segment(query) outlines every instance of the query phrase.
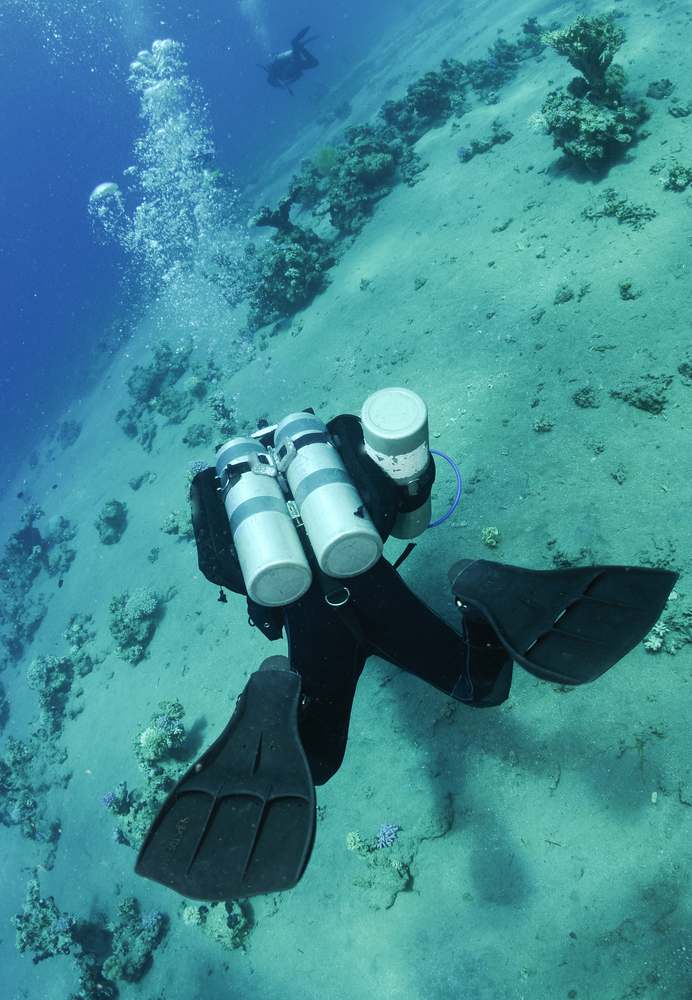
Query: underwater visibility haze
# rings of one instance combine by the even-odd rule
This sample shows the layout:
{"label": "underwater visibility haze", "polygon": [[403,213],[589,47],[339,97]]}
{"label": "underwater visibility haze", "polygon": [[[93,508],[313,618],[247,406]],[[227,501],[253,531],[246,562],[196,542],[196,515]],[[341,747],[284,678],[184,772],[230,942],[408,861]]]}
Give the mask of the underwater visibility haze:
{"label": "underwater visibility haze", "polygon": [[0,557],[0,939],[3,998],[331,998],[400,1000],[689,997],[691,980],[692,618],[689,447],[692,404],[692,88],[689,70],[692,12],[683,0],[573,3],[473,0],[280,4],[274,0],[208,1],[193,7],[135,0],[54,6],[42,0],[0,0],[1,139],[0,426],[2,553]]}

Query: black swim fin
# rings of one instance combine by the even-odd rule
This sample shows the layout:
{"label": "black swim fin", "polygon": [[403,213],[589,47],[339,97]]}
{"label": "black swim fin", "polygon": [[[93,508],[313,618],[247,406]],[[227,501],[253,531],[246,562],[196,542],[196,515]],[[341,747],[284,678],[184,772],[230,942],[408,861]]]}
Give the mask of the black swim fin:
{"label": "black swim fin", "polygon": [[656,622],[678,577],[677,573],[661,569],[621,566],[597,566],[539,571],[483,560],[464,560],[451,567],[448,574],[457,603],[464,614],[478,613],[491,624],[514,661],[541,679],[562,684],[577,685],[593,681],[612,666],[644,638]]}
{"label": "black swim fin", "polygon": [[151,826],[134,865],[136,873],[168,886],[188,898],[209,901],[224,901],[291,889],[300,880],[310,856],[315,834],[315,789],[297,729],[297,716],[301,687],[300,677],[289,669],[274,668],[277,659],[288,665],[286,657],[271,657],[250,677],[227,728],[172,790]]}

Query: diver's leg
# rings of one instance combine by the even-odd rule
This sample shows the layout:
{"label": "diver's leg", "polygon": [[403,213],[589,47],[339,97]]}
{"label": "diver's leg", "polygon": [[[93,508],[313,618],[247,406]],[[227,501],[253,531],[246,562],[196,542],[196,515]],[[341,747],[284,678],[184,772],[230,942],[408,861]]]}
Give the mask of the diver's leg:
{"label": "diver's leg", "polygon": [[317,67],[319,64],[318,60],[306,49],[304,45],[300,45],[299,50],[300,65],[302,69],[308,69]]}
{"label": "diver's leg", "polygon": [[344,582],[351,593],[355,610],[371,651],[415,675],[447,694],[477,707],[491,707],[507,699],[512,673],[512,661],[491,626],[483,621],[462,621],[460,633],[440,618],[411,591],[386,559],[382,558],[366,573]]}
{"label": "diver's leg", "polygon": [[357,640],[338,615],[326,605],[322,589],[314,583],[307,594],[297,602],[285,608],[285,621],[291,668],[300,675],[305,703],[299,714],[299,734],[316,784],[323,784],[333,776],[341,765],[346,747],[351,710],[358,679],[362,671],[367,654],[360,648]]}
{"label": "diver's leg", "polygon": [[300,31],[291,42],[293,58],[297,68],[304,69],[316,68],[319,64],[318,60],[307,50],[306,45],[310,42],[318,38],[320,36],[313,36],[309,39],[305,39],[305,36],[310,29],[309,26]]}

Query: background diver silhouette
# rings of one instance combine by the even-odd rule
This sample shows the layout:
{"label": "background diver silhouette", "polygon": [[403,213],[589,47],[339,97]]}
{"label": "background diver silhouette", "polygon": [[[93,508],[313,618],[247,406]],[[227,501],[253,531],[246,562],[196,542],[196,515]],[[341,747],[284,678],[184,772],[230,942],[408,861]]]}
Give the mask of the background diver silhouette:
{"label": "background diver silhouette", "polygon": [[[200,569],[211,583],[247,596],[249,622],[271,640],[288,637],[288,657],[270,656],[250,677],[225,730],[171,791],[150,828],[138,856],[135,871],[190,898],[216,902],[291,889],[301,878],[311,854],[315,830],[315,786],[330,780],[343,761],[355,688],[368,656],[378,655],[450,696],[474,707],[494,707],[508,698],[514,661],[541,680],[574,686],[595,680],[642,640],[658,619],[678,575],[672,571],[626,566],[593,566],[537,571],[479,559],[456,562],[447,574],[462,621],[456,630],[411,592],[395,569],[384,556],[365,572],[345,580],[326,578],[312,557],[313,582],[302,598],[282,607],[260,606],[248,596],[219,485],[249,470],[229,464],[223,471],[210,468],[197,474],[191,486],[192,516]],[[325,428],[383,541],[388,538],[400,511],[415,509],[406,488],[395,483],[365,451],[360,419],[347,413],[331,420]],[[434,479],[433,457],[421,478],[426,485],[414,502],[419,506],[428,498]],[[261,443],[272,446],[273,427]],[[310,558],[310,540],[300,535]]]}
{"label": "background diver silhouette", "polygon": [[291,50],[278,54],[273,55],[270,63],[266,66],[259,65],[267,74],[267,82],[275,88],[286,89],[292,97],[294,95],[289,86],[302,77],[304,70],[314,68],[319,65],[318,61],[312,54],[307,51],[306,45],[317,39],[318,35],[305,39],[304,37],[310,29],[309,26],[301,30],[291,41]]}

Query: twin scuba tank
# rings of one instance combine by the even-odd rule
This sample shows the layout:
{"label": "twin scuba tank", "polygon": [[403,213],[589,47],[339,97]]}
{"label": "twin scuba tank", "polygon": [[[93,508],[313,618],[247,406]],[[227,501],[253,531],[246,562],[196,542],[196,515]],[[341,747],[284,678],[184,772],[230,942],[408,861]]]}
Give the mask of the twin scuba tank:
{"label": "twin scuba tank", "polygon": [[[372,567],[381,556],[383,543],[322,421],[312,413],[302,412],[287,415],[274,430],[274,446],[271,452],[256,438],[233,438],[217,452],[216,473],[248,594],[257,604],[273,607],[290,604],[304,595],[312,583],[312,572],[295,523],[302,523],[320,569],[326,576],[340,579],[358,576]],[[365,401],[361,414],[366,451],[395,482],[408,488],[413,509],[398,516],[392,534],[400,538],[412,538],[424,531],[430,522],[430,497],[416,507],[415,495],[418,479],[429,464],[427,405],[418,395],[403,387],[378,390]]]}

